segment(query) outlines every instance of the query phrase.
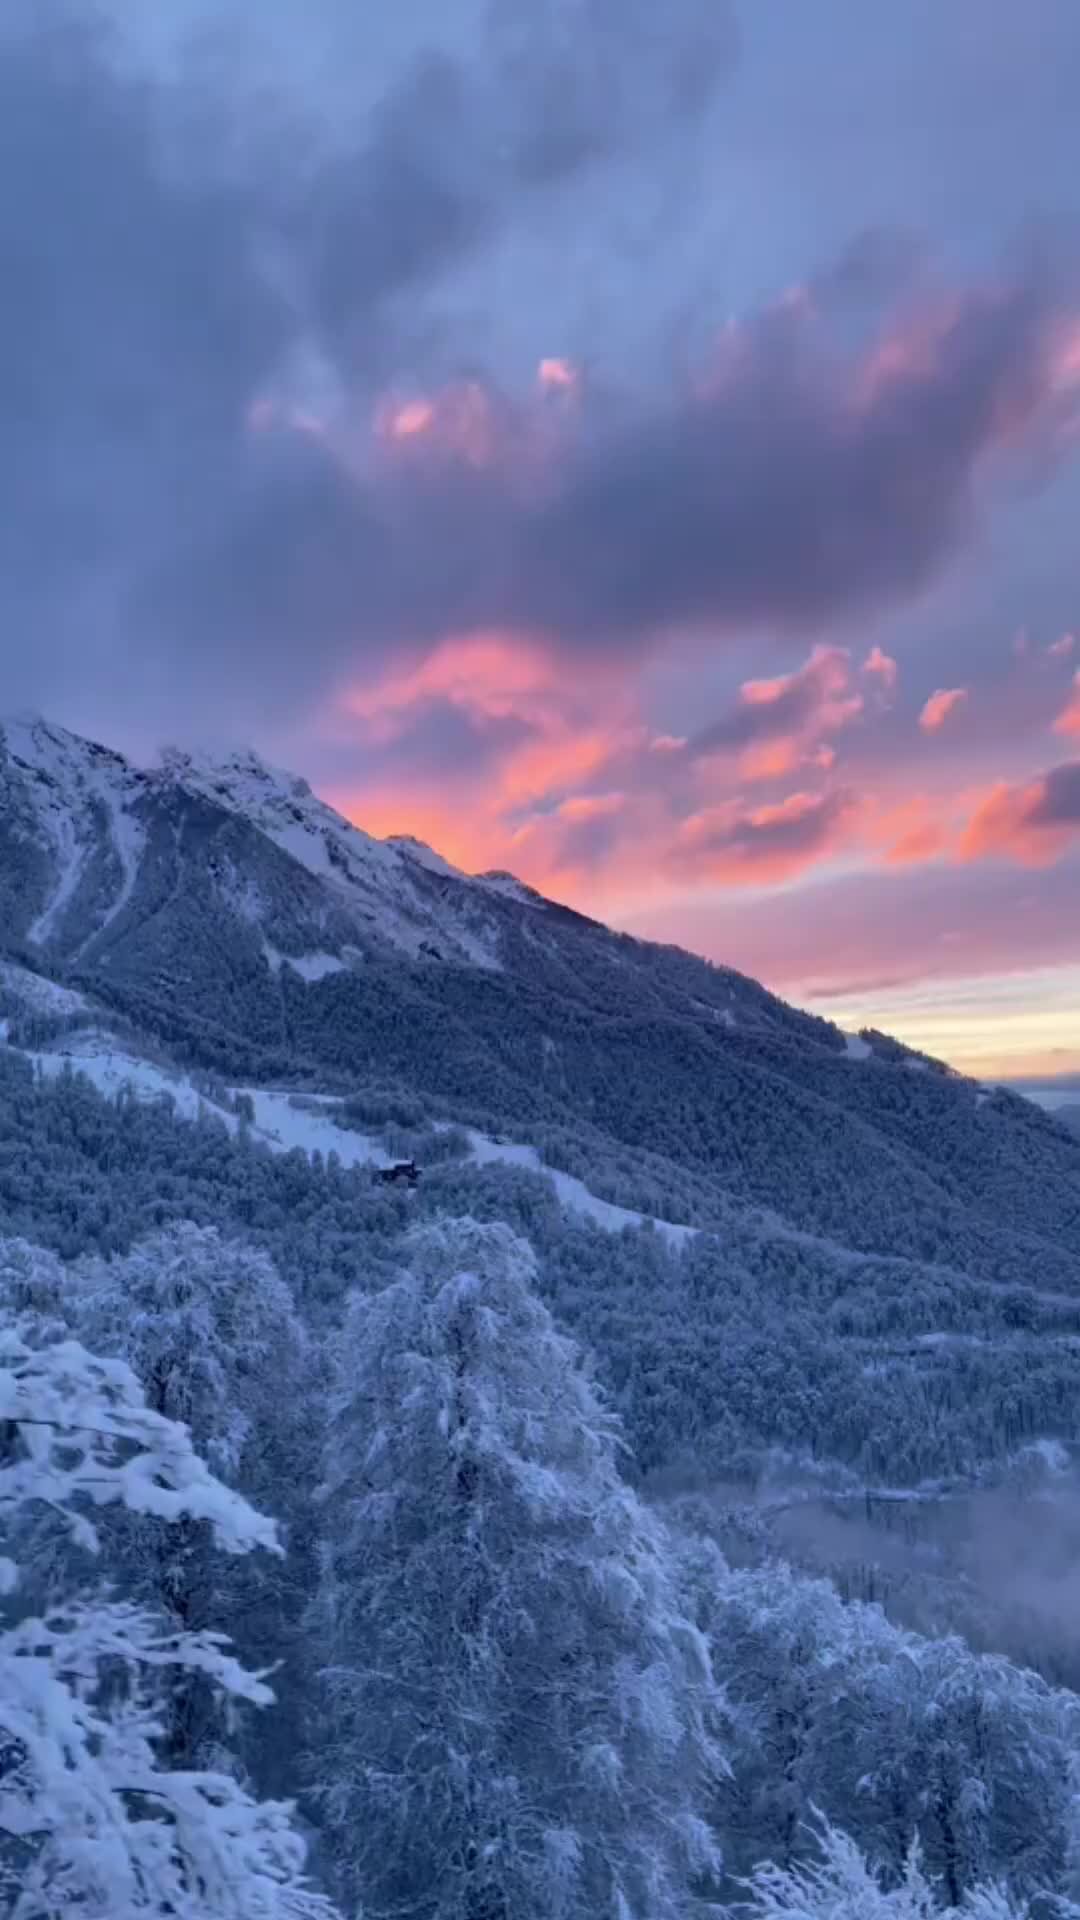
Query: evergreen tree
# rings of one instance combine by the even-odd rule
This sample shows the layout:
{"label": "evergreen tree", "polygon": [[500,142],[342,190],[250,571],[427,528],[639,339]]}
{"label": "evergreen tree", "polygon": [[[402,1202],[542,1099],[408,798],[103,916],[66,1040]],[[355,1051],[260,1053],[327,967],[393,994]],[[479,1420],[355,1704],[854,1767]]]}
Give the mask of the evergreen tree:
{"label": "evergreen tree", "polygon": [[[79,1331],[95,1349],[118,1353],[135,1369],[150,1407],[166,1418],[183,1421],[213,1466],[229,1476],[249,1499],[275,1509],[292,1506],[290,1491],[314,1484],[318,1465],[318,1412],[311,1390],[311,1353],[289,1291],[265,1254],[190,1223],[182,1223],[111,1262],[87,1263],[75,1291]],[[312,1546],[303,1517],[306,1503],[299,1498],[288,1563],[235,1563],[223,1579],[206,1524],[189,1515],[173,1522],[125,1517],[129,1589],[183,1631],[200,1631],[225,1618],[247,1658],[260,1667],[285,1659],[281,1725],[288,1726],[304,1676],[298,1628],[312,1576]],[[175,1764],[188,1764],[214,1753],[224,1732],[211,1713],[211,1692],[195,1673],[178,1676],[170,1708],[170,1737]],[[278,1768],[291,1750],[287,1736],[263,1753],[258,1775],[262,1787],[278,1792],[283,1784]],[[243,1755],[245,1746],[233,1736],[230,1746]]]}
{"label": "evergreen tree", "polygon": [[[899,1882],[887,1887],[849,1837],[825,1823],[819,1837],[820,1860],[786,1869],[770,1864],[759,1867],[747,1885],[755,1898],[740,1909],[747,1920],[1029,1920],[1031,1909],[1026,1901],[1015,1902],[1001,1887],[986,1883],[971,1890],[958,1904],[941,1905],[939,1886],[925,1874],[918,1845],[911,1847]],[[1061,1920],[1080,1914],[1080,1909],[1054,1901],[1053,1908]]]}
{"label": "evergreen tree", "polygon": [[[265,1704],[273,1695],[229,1654],[221,1635],[174,1630],[125,1598],[101,1598],[93,1589],[74,1585],[41,1615],[24,1606],[19,1564],[0,1559],[3,1626],[0,1632],[0,1910],[11,1920],[53,1920],[78,1913],[82,1920],[125,1920],[165,1914],[184,1920],[333,1920],[330,1905],[304,1884],[301,1843],[290,1827],[288,1806],[256,1802],[220,1770],[173,1768],[157,1703],[163,1673],[199,1674],[217,1700]],[[117,1506],[175,1524],[187,1516],[207,1526],[217,1549],[241,1555],[276,1545],[273,1526],[211,1475],[182,1427],[148,1409],[134,1376],[121,1362],[99,1360],[73,1341],[33,1345],[33,1329],[10,1324],[0,1332],[0,1416],[6,1440],[0,1467],[0,1539],[20,1538],[24,1516],[43,1504],[64,1522],[76,1555],[99,1550],[93,1511]]]}
{"label": "evergreen tree", "polygon": [[700,1810],[721,1760],[715,1738],[721,1710],[702,1637],[682,1614],[669,1575],[663,1532],[618,1475],[619,1434],[578,1354],[531,1292],[536,1273],[530,1249],[503,1226],[461,1221],[412,1235],[409,1272],[374,1298],[355,1301],[343,1337],[326,1472],[324,1578],[310,1621],[326,1659],[313,1751],[318,1796],[345,1903],[360,1902],[371,1919],[407,1913],[417,1920],[683,1920],[720,1865]]}

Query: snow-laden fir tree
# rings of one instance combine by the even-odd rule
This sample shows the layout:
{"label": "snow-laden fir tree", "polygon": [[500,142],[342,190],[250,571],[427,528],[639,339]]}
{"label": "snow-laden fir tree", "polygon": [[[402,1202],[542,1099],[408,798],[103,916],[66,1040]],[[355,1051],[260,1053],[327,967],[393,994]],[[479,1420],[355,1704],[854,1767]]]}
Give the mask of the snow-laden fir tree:
{"label": "snow-laden fir tree", "polygon": [[[158,1704],[162,1673],[199,1674],[217,1701],[268,1702],[270,1691],[231,1657],[220,1635],[175,1630],[125,1598],[102,1597],[84,1579],[40,1613],[25,1604],[17,1562],[0,1558],[0,1910],[8,1920],[136,1920],[136,1916],[171,1916],[173,1920],[332,1920],[332,1909],[303,1881],[303,1845],[290,1827],[288,1806],[254,1801],[226,1772],[171,1767]],[[74,1341],[35,1342],[35,1328],[10,1322],[0,1331],[0,1538],[20,1540],[25,1516],[46,1505],[70,1532],[73,1556],[97,1552],[100,1538],[92,1514],[116,1506],[174,1524],[186,1516],[206,1524],[217,1549],[233,1555],[276,1546],[273,1526],[216,1479],[193,1449],[185,1429],[148,1408],[132,1372],[120,1362],[97,1359]]]}
{"label": "snow-laden fir tree", "polygon": [[[287,1786],[295,1690],[303,1689],[303,1650],[298,1630],[305,1596],[311,1588],[310,1500],[296,1498],[318,1475],[318,1396],[311,1391],[313,1359],[289,1290],[265,1253],[185,1221],[111,1261],[81,1262],[69,1287],[73,1325],[93,1350],[117,1354],[132,1366],[154,1411],[185,1424],[208,1461],[251,1500],[289,1521],[295,1498],[297,1525],[286,1525],[289,1559],[261,1565],[241,1561],[223,1574],[205,1523],[190,1515],[166,1524],[154,1516],[124,1520],[128,1591],[167,1617],[178,1630],[201,1630],[226,1622],[248,1659],[260,1667],[284,1660],[279,1739],[252,1752],[234,1734],[229,1747],[242,1752],[265,1790],[280,1792]],[[169,1735],[176,1765],[204,1760],[217,1750],[223,1733],[211,1710],[211,1692],[196,1673],[176,1676],[169,1711]]]}
{"label": "snow-laden fir tree", "polygon": [[531,1291],[536,1273],[530,1249],[506,1228],[467,1220],[428,1227],[411,1236],[408,1273],[374,1297],[354,1301],[343,1335],[324,1492],[324,1575],[310,1621],[326,1662],[311,1746],[317,1794],[344,1901],[377,1920],[686,1920],[720,1866],[702,1811],[722,1760],[715,1735],[723,1712],[701,1636],[683,1615],[669,1573],[662,1531],[618,1473],[619,1434],[578,1353]]}
{"label": "snow-laden fir tree", "polygon": [[812,1808],[879,1864],[891,1883],[899,1877],[914,1840],[943,1900],[956,1908],[975,1887],[1001,1883],[1015,1898],[1077,1893],[1080,1701],[999,1656],[978,1655],[956,1637],[934,1642],[891,1623],[878,1607],[844,1602],[829,1582],[802,1576],[780,1562],[730,1571],[712,1540],[690,1534],[678,1541],[685,1603],[712,1648],[715,1675],[732,1709],[731,1772],[718,1786],[713,1817],[724,1838],[726,1872],[738,1879],[767,1857],[779,1871],[793,1867],[813,1852]]}
{"label": "snow-laden fir tree", "polygon": [[[824,1822],[818,1835],[819,1859],[788,1868],[767,1864],[758,1869],[747,1884],[751,1897],[739,1910],[743,1920],[1028,1920],[1033,1911],[1026,1901],[1015,1902],[1002,1887],[986,1883],[970,1890],[958,1905],[942,1903],[942,1888],[926,1874],[917,1844],[909,1851],[901,1879],[888,1887],[848,1836]],[[1053,1901],[1039,1910],[1055,1912],[1060,1920],[1078,1920],[1080,1909]]]}

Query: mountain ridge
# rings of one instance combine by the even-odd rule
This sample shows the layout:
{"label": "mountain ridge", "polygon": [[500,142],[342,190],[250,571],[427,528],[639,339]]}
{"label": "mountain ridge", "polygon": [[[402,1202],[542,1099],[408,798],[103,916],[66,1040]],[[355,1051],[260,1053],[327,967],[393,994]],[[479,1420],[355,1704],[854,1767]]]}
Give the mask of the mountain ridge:
{"label": "mountain ridge", "polygon": [[[1080,1290],[1080,1161],[1075,1136],[1014,1094],[986,1090],[881,1034],[851,1035],[778,999],[755,981],[683,951],[616,933],[505,876],[466,876],[404,835],[378,842],[318,800],[305,780],[272,769],[250,751],[218,760],[173,748],[153,770],[134,769],[122,756],[39,721],[0,726],[0,895],[8,901],[5,946],[193,1063],[238,1080],[327,1087],[417,1100],[426,1113],[535,1142],[580,1164],[583,1148],[649,1184],[642,1208],[677,1220],[724,1221],[732,1206],[771,1209],[793,1229],[832,1239],[860,1253],[937,1261],[1000,1286],[1020,1283],[1034,1261],[1054,1290]],[[604,1197],[640,1205],[612,1171]]]}

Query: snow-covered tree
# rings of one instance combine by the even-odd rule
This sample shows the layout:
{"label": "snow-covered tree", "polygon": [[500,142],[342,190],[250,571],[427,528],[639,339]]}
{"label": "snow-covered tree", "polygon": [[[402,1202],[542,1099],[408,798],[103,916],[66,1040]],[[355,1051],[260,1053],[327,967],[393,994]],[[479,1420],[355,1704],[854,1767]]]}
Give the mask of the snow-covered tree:
{"label": "snow-covered tree", "polygon": [[[330,1920],[332,1909],[303,1879],[303,1846],[291,1827],[287,1805],[255,1802],[225,1773],[167,1767],[158,1705],[161,1675],[170,1671],[202,1675],[216,1697],[263,1705],[273,1696],[232,1657],[219,1634],[176,1631],[135,1604],[74,1589],[40,1615],[20,1610],[20,1568],[0,1560],[3,1629],[0,1633],[0,1910],[11,1920],[134,1920],[137,1915],[170,1915],[175,1920]],[[0,1464],[0,1537],[19,1539],[22,1515],[45,1504],[62,1520],[78,1553],[95,1553],[100,1543],[92,1512],[116,1506],[174,1524],[186,1517],[206,1523],[218,1548],[232,1555],[277,1548],[273,1525],[217,1480],[194,1450],[186,1429],[149,1408],[131,1371],[120,1362],[95,1358],[74,1341],[36,1344],[10,1323],[0,1333],[0,1420],[6,1441]]]}
{"label": "snow-covered tree", "polygon": [[[142,1382],[148,1405],[165,1417],[183,1421],[211,1464],[253,1500],[289,1517],[293,1494],[314,1484],[318,1471],[318,1398],[309,1391],[311,1356],[290,1292],[264,1253],[184,1221],[111,1262],[85,1262],[77,1277],[77,1329],[93,1350],[120,1354]],[[305,1541],[303,1516],[311,1501],[297,1500],[299,1542],[291,1537],[288,1563],[263,1567],[244,1562],[223,1579],[206,1525],[190,1515],[163,1526],[157,1517],[126,1522],[130,1591],[182,1630],[201,1630],[226,1617],[248,1658],[260,1665],[286,1658],[285,1690],[303,1683],[297,1627],[311,1582],[311,1541]],[[177,1765],[207,1758],[219,1737],[205,1683],[195,1674],[175,1678],[169,1733]],[[262,1765],[258,1771],[264,1785],[280,1791],[281,1774]],[[279,1756],[289,1751],[286,1741],[274,1743]]]}
{"label": "snow-covered tree", "polygon": [[[825,1823],[817,1837],[821,1859],[785,1869],[771,1864],[760,1867],[747,1884],[753,1899],[742,1908],[745,1920],[1027,1920],[1030,1910],[1026,1902],[1017,1904],[999,1886],[983,1885],[969,1892],[959,1905],[941,1905],[940,1890],[925,1874],[917,1846],[909,1852],[901,1881],[887,1888],[849,1837]],[[1060,1914],[1080,1912],[1066,1906]]]}
{"label": "snow-covered tree", "polygon": [[956,1637],[934,1642],[896,1626],[876,1607],[843,1602],[829,1582],[802,1577],[780,1562],[730,1572],[710,1541],[691,1538],[680,1552],[687,1602],[713,1649],[714,1672],[733,1706],[732,1775],[718,1787],[714,1818],[724,1837],[728,1872],[743,1876],[765,1857],[784,1870],[808,1855],[813,1805],[895,1878],[916,1838],[928,1873],[954,1907],[976,1886],[1000,1882],[1018,1895],[1075,1890],[1080,1712],[1078,1699],[997,1656],[977,1655]]}
{"label": "snow-covered tree", "polygon": [[462,1221],[426,1228],[411,1237],[409,1273],[374,1297],[355,1301],[344,1332],[325,1479],[325,1576],[310,1619],[326,1659],[314,1748],[317,1792],[345,1903],[362,1900],[365,1914],[431,1920],[683,1920],[720,1866],[702,1808],[722,1759],[715,1738],[722,1711],[702,1637],[681,1612],[669,1573],[663,1532],[618,1474],[619,1434],[576,1350],[532,1293],[532,1252],[504,1226]]}

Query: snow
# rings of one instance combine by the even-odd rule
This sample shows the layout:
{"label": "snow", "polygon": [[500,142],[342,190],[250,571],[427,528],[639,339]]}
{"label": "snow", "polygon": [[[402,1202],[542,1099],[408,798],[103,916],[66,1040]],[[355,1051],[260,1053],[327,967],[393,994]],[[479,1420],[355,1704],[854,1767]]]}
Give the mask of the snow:
{"label": "snow", "polygon": [[[134,892],[146,837],[134,803],[156,788],[173,788],[195,795],[242,818],[346,902],[377,937],[416,957],[434,947],[440,958],[498,971],[501,926],[495,895],[537,904],[540,898],[508,875],[471,878],[411,835],[381,841],[364,832],[315,795],[305,780],[271,766],[249,749],[223,757],[167,748],[155,769],[143,773],[115,753],[33,718],[6,722],[3,731],[11,755],[25,776],[37,831],[51,850],[51,892],[28,936],[39,946],[55,934],[103,837],[103,815],[108,823],[106,838],[119,870],[119,884],[92,931],[92,938],[120,914]],[[263,902],[254,894],[235,903],[257,926],[263,918]],[[322,971],[305,973],[303,955],[298,968],[304,978],[322,979],[331,969],[322,956],[315,957]],[[431,875],[453,884],[433,889]]]}
{"label": "snow", "polygon": [[[274,1152],[287,1152],[299,1149],[310,1155],[317,1151],[323,1154],[336,1153],[343,1166],[352,1167],[386,1162],[387,1157],[376,1139],[336,1126],[332,1111],[338,1102],[331,1096],[301,1096],[282,1090],[237,1087],[230,1091],[251,1097],[255,1116],[254,1137],[264,1140]],[[302,1108],[294,1103],[299,1099],[304,1101]]]}
{"label": "snow", "polygon": [[472,1158],[479,1165],[501,1162],[541,1174],[552,1182],[561,1204],[567,1211],[588,1219],[605,1231],[615,1233],[627,1227],[639,1227],[651,1218],[656,1231],[675,1244],[683,1244],[699,1230],[689,1226],[667,1222],[604,1200],[595,1195],[576,1177],[550,1167],[543,1162],[536,1148],[525,1144],[496,1141],[474,1130],[467,1130]]}
{"label": "snow", "polygon": [[63,1016],[84,1011],[89,1003],[82,994],[64,987],[13,962],[0,961],[0,985],[19,997],[26,1007],[33,1011]]}
{"label": "snow", "polygon": [[144,837],[140,826],[130,813],[129,804],[145,786],[144,778],[117,754],[33,716],[18,716],[4,721],[1,728],[10,755],[30,772],[29,795],[39,828],[51,847],[55,868],[53,892],[28,932],[28,939],[38,946],[47,942],[78,889],[88,855],[94,850],[100,832],[98,810],[104,810],[110,822],[110,841],[121,870],[121,885],[102,925],[115,917],[131,894]]}
{"label": "snow", "polygon": [[544,902],[542,897],[511,873],[495,870],[475,877],[476,883],[483,886],[486,890],[525,905],[534,907]]}
{"label": "snow", "polygon": [[[29,1051],[24,1055],[48,1078],[56,1078],[67,1068],[86,1076],[101,1093],[113,1100],[126,1089],[148,1102],[170,1096],[179,1117],[192,1122],[208,1111],[235,1136],[240,1124],[237,1116],[200,1091],[183,1075],[115,1047],[104,1034],[81,1034],[68,1047],[47,1051]],[[236,1087],[229,1092],[250,1095],[255,1116],[252,1138],[281,1153],[300,1149],[308,1154],[336,1152],[342,1165],[350,1167],[385,1162],[386,1156],[377,1140],[337,1126],[332,1113],[338,1103],[334,1096],[304,1096],[282,1090]],[[303,1100],[303,1108],[293,1102]]]}
{"label": "snow", "polygon": [[435,874],[460,880],[467,877],[427,844],[410,835],[397,835],[388,837],[384,844],[393,848]]}
{"label": "snow", "polygon": [[138,1099],[149,1102],[169,1096],[174,1100],[177,1116],[191,1120],[197,1119],[201,1111],[209,1109],[235,1134],[238,1123],[236,1118],[198,1092],[184,1076],[112,1046],[107,1036],[88,1033],[78,1035],[71,1045],[56,1050],[27,1052],[25,1056],[48,1078],[57,1078],[68,1068],[86,1077],[106,1098],[115,1099],[124,1089],[130,1089]]}
{"label": "snow", "polygon": [[53,892],[42,912],[27,930],[27,940],[34,945],[44,945],[76,891],[82,871],[82,856],[70,816],[51,807],[42,823],[46,826],[57,865],[58,879]]}
{"label": "snow", "polygon": [[1034,1455],[1039,1458],[1051,1473],[1063,1475],[1070,1471],[1072,1462],[1068,1449],[1055,1437],[1042,1437],[1031,1442],[1029,1446],[1023,1449],[1021,1453]]}
{"label": "snow", "polygon": [[99,925],[98,931],[111,924],[124,909],[133,892],[145,843],[145,835],[141,827],[128,811],[124,809],[115,790],[100,782],[100,794],[110,819],[112,844],[121,869],[122,879],[120,889]]}
{"label": "snow", "polygon": [[843,1036],[845,1041],[846,1053],[848,1058],[861,1061],[872,1059],[873,1051],[868,1042],[859,1035],[845,1032]]}
{"label": "snow", "polygon": [[310,983],[315,982],[347,970],[344,962],[335,956],[326,953],[314,952],[295,959],[290,958],[288,963],[306,981]]}
{"label": "snow", "polygon": [[[238,1117],[194,1086],[184,1075],[115,1047],[107,1035],[92,1032],[76,1035],[69,1045],[53,1050],[29,1051],[24,1055],[48,1078],[56,1078],[67,1068],[86,1076],[103,1095],[114,1100],[125,1088],[147,1102],[171,1096],[177,1116],[192,1122],[208,1111],[235,1136],[240,1124]],[[335,1153],[344,1167],[383,1166],[390,1160],[379,1139],[337,1126],[334,1114],[339,1102],[336,1096],[239,1086],[229,1089],[231,1096],[246,1095],[251,1101],[255,1119],[250,1135],[276,1152]],[[579,1178],[546,1165],[535,1146],[497,1141],[477,1131],[467,1130],[472,1161],[478,1165],[501,1163],[520,1167],[550,1179],[561,1206],[569,1213],[591,1221],[603,1231],[614,1233],[652,1221],[655,1230],[676,1246],[684,1243],[699,1230],[687,1225],[665,1221],[599,1198]]]}
{"label": "snow", "polygon": [[344,961],[331,954],[317,951],[299,956],[284,954],[264,940],[263,950],[267,963],[273,973],[279,973],[283,965],[287,965],[307,982],[312,983],[348,970]]}
{"label": "snow", "polygon": [[[435,944],[444,957],[463,959],[489,970],[497,969],[496,928],[468,915],[469,893],[478,907],[483,900],[477,885],[420,842],[407,837],[380,841],[357,827],[314,794],[306,781],[269,765],[250,749],[218,759],[210,755],[167,749],[158,776],[242,816],[284,852],[360,910],[378,936],[416,957],[425,943]],[[460,908],[456,899],[432,899],[430,888],[421,881],[418,867],[459,882],[462,889]]]}

